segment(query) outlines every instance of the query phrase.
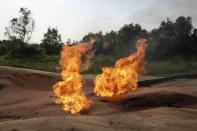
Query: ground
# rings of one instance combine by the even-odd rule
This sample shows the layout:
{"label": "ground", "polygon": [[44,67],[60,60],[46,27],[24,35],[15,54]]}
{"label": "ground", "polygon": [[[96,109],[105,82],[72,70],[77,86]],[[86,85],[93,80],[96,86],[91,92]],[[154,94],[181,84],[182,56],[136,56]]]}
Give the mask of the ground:
{"label": "ground", "polygon": [[[194,78],[190,79],[173,79],[173,81],[166,81],[162,83],[153,84],[139,87],[137,91],[127,97],[129,98],[117,102],[99,98],[94,96],[93,89],[93,81],[94,75],[83,75],[85,82],[84,91],[89,99],[93,99],[94,103],[89,110],[84,111],[77,115],[71,115],[63,111],[61,105],[54,104],[55,97],[52,91],[52,85],[60,79],[59,74],[40,71],[6,67],[0,67],[0,127],[1,131],[44,131],[77,130],[174,130],[189,130],[197,131],[197,79]],[[153,76],[142,76],[139,81],[157,79],[161,79]]]}

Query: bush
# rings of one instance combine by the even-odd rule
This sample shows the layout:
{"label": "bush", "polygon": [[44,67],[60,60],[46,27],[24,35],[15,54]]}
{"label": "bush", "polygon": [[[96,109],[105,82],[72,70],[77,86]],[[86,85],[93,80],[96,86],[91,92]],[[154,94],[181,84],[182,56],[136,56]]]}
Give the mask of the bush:
{"label": "bush", "polygon": [[0,56],[5,55],[7,52],[6,45],[2,43],[0,43]]}
{"label": "bush", "polygon": [[16,53],[20,54],[22,56],[28,57],[43,56],[44,54],[44,50],[43,52],[42,48],[39,47],[41,46],[34,44],[30,45],[26,45],[21,47]]}
{"label": "bush", "polygon": [[0,42],[0,53],[1,57],[3,55],[9,54],[14,51],[17,50],[22,46],[26,44],[27,43],[22,42],[21,40],[15,39],[13,40],[4,40]]}
{"label": "bush", "polygon": [[45,56],[45,52],[44,51],[40,46],[39,44],[28,44],[20,40],[16,39],[14,40],[6,40],[0,41],[0,56],[3,56],[7,58],[7,57],[18,58],[23,58],[28,57],[26,58],[32,57],[36,57],[36,58],[38,57]]}
{"label": "bush", "polygon": [[8,57],[17,58],[37,58],[45,56],[45,54],[42,48],[39,47],[41,46],[34,44],[30,45],[26,44],[24,45],[21,46],[21,47],[11,51],[9,55],[8,53]]}

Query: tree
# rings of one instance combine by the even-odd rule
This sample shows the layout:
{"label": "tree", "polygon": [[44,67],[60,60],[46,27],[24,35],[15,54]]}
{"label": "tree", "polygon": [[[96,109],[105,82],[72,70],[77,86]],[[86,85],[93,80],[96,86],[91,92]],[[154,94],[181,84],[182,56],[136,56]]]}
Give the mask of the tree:
{"label": "tree", "polygon": [[191,37],[191,45],[189,51],[190,49],[190,52],[193,57],[197,58],[197,29],[194,29],[192,34]]}
{"label": "tree", "polygon": [[14,18],[10,20],[10,25],[4,29],[6,30],[5,35],[11,40],[15,39],[19,39],[24,42],[28,42],[31,37],[33,30],[34,32],[35,23],[32,17],[31,16],[32,14],[30,10],[26,8],[20,8],[19,13],[21,14],[18,18]]}
{"label": "tree", "polygon": [[192,21],[191,17],[187,17],[181,16],[177,18],[174,24],[174,26],[176,34],[176,41],[175,46],[176,50],[175,51],[174,49],[175,53],[180,54],[180,56],[182,56],[186,57],[192,55],[190,49],[192,45],[191,45],[190,41],[193,27],[192,25]]}
{"label": "tree", "polygon": [[44,48],[45,51],[48,55],[59,54],[60,51],[63,44],[61,41],[61,35],[59,34],[57,29],[55,28],[51,28],[49,27],[47,31],[44,35],[44,37],[41,43],[41,47]]}
{"label": "tree", "polygon": [[181,16],[177,18],[174,24],[174,25],[176,31],[176,35],[180,37],[190,37],[191,35],[193,26],[192,25],[192,21],[191,17],[187,17]]}
{"label": "tree", "polygon": [[115,52],[122,57],[130,54],[132,50],[135,50],[135,41],[140,37],[146,37],[147,35],[147,31],[141,28],[142,27],[138,24],[135,24],[135,26],[132,22],[131,24],[126,24],[119,30],[117,35],[115,48]]}
{"label": "tree", "polygon": [[151,35],[151,40],[153,44],[157,43],[152,51],[152,53],[156,59],[170,58],[175,57],[188,57],[193,55],[194,53],[191,52],[195,52],[193,47],[194,47],[192,40],[194,41],[195,37],[192,33],[193,26],[192,25],[192,21],[191,17],[189,17],[179,16],[174,22],[172,21],[168,18],[167,21],[162,21],[159,28],[157,29],[152,30]]}
{"label": "tree", "polygon": [[153,44],[153,48],[155,46],[154,53],[151,55],[153,55],[158,59],[168,57],[172,55],[173,55],[174,52],[173,51],[175,43],[175,30],[173,21],[171,21],[168,17],[166,21],[162,21],[158,30],[154,30],[152,31],[152,35],[154,39],[151,41],[154,41],[154,43],[158,43],[157,42],[160,44],[154,45]]}

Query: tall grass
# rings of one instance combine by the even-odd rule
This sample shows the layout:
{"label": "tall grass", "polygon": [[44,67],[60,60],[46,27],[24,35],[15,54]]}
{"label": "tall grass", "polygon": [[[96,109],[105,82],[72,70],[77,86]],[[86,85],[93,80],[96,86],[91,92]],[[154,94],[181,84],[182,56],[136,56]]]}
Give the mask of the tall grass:
{"label": "tall grass", "polygon": [[168,60],[154,61],[147,61],[146,68],[148,74],[157,75],[165,75],[180,74],[197,73],[197,60],[187,60],[179,58],[177,59]]}
{"label": "tall grass", "polygon": [[[180,74],[197,73],[197,60],[188,60],[180,58],[175,58],[177,59],[165,60],[155,61],[151,60],[147,60],[145,67],[146,67],[147,75],[160,75],[164,76],[165,75]],[[56,68],[58,66],[59,56],[50,56],[44,55],[44,56],[28,58],[27,57],[19,58],[5,57],[7,56],[1,57],[0,58],[0,65],[3,66],[9,66],[25,68],[40,70],[55,72],[57,71]],[[83,74],[87,73],[96,74],[101,73],[103,67],[114,67],[114,65],[118,57],[115,56],[105,55],[100,54],[102,55],[97,55],[94,59],[93,63],[89,70],[82,72]]]}
{"label": "tall grass", "polygon": [[0,57],[0,66],[8,66],[24,68],[40,70],[47,71],[55,72],[56,70],[57,65],[58,67],[59,56],[46,56],[42,57],[28,58],[23,57],[25,58],[8,58]]}

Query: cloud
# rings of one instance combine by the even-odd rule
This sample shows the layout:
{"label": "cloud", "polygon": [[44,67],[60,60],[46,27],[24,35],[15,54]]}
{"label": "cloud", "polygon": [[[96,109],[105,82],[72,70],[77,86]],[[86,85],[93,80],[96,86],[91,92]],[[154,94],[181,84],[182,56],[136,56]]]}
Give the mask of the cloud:
{"label": "cloud", "polygon": [[196,28],[197,24],[197,18],[196,14],[197,10],[197,1],[195,0],[164,0],[166,1],[153,0],[149,5],[130,14],[128,19],[132,19],[130,20],[133,21],[137,23],[139,23],[144,27],[149,30],[154,29],[152,28],[157,28],[160,24],[162,20],[166,20],[166,18],[170,18],[173,20],[174,20],[179,16],[191,16],[193,20],[193,24]]}
{"label": "cloud", "polygon": [[36,27],[31,40],[33,42],[40,42],[43,36],[49,26],[58,28],[63,40],[65,41],[69,38],[77,40],[80,40],[83,36],[89,32],[96,32],[100,31],[107,32],[114,30],[116,31],[120,28],[125,24],[134,23],[138,23],[146,29],[150,30],[159,26],[161,21],[169,17],[174,20],[179,16],[191,16],[193,20],[193,24],[196,28],[197,24],[197,14],[196,16],[197,8],[197,0],[139,0],[106,0],[56,0],[58,1],[50,0],[1,0],[0,3],[0,39],[4,39],[5,26],[7,26],[10,19],[14,17],[18,16],[18,11],[20,7],[28,7],[33,13],[33,17],[36,23]]}

